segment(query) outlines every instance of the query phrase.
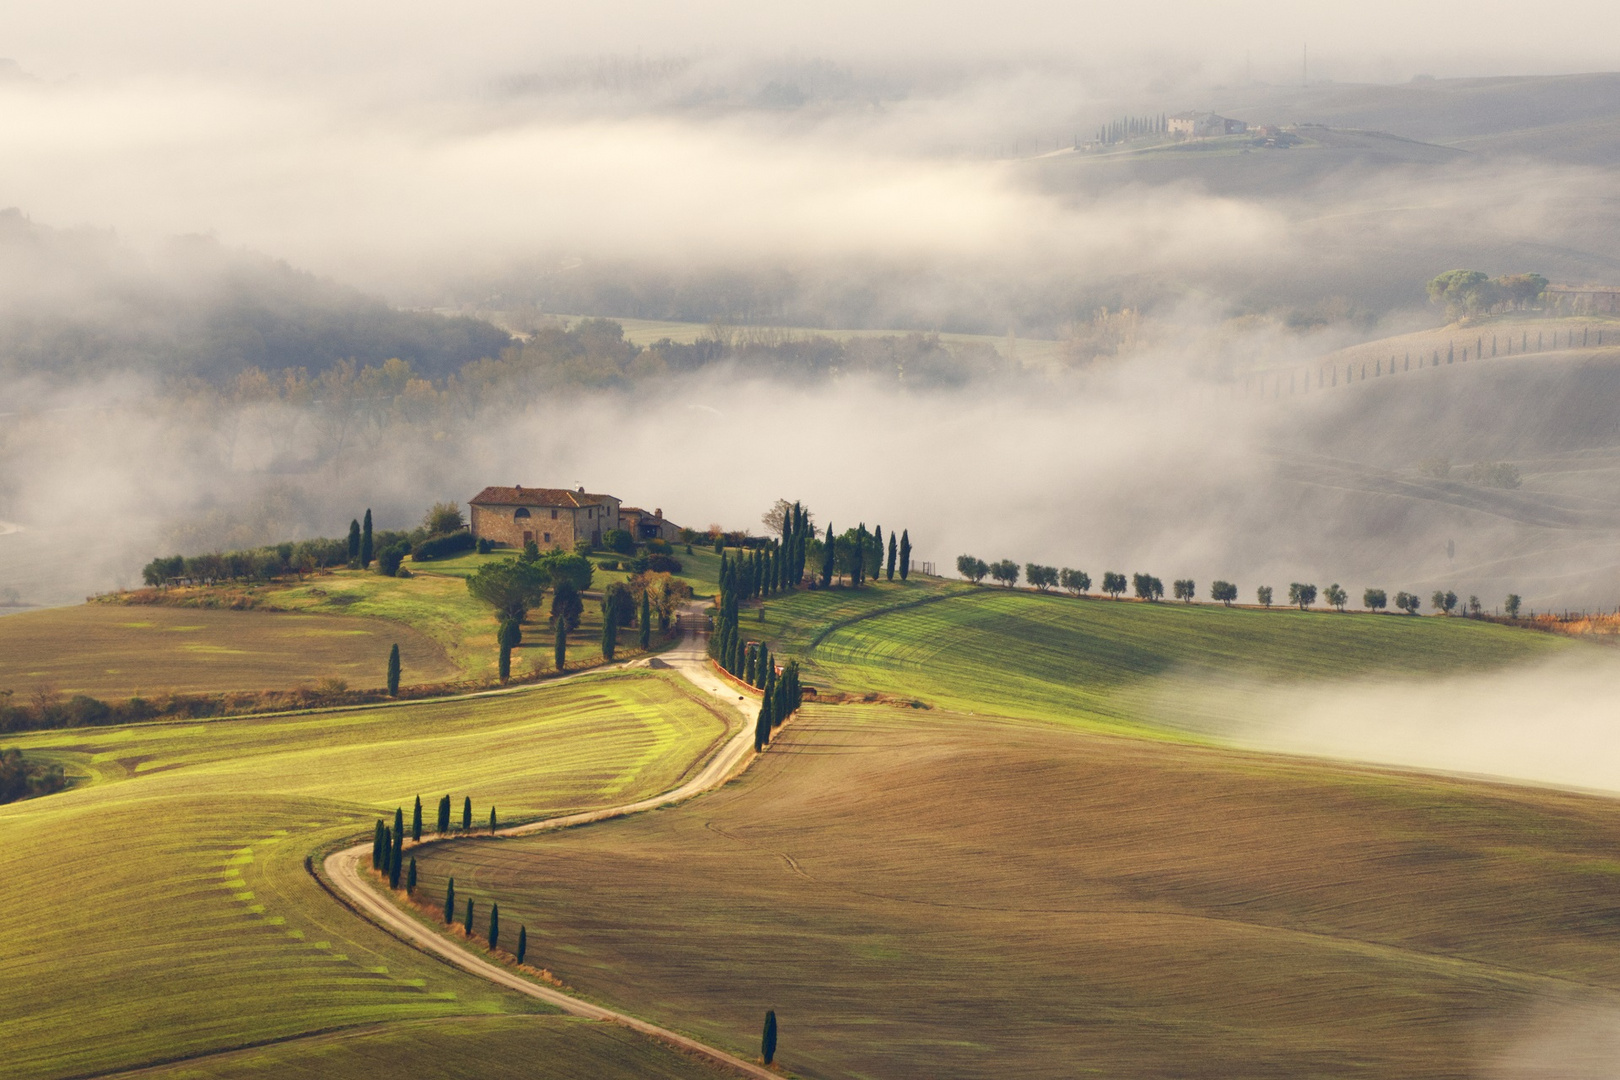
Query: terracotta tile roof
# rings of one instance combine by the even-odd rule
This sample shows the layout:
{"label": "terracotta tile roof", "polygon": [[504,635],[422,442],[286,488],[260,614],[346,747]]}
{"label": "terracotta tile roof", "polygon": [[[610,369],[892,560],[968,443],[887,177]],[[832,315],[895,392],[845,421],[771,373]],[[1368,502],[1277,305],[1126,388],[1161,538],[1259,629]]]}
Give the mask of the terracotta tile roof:
{"label": "terracotta tile roof", "polygon": [[570,508],[579,508],[607,503],[614,498],[607,495],[587,493],[566,489],[489,486],[469,501],[471,505],[489,505],[508,506],[513,505]]}

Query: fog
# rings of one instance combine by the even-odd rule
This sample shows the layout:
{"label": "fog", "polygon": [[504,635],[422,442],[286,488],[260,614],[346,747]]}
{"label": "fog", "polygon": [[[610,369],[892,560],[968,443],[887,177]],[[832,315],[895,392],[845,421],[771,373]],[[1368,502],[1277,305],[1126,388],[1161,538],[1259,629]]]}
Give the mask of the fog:
{"label": "fog", "polygon": [[1588,645],[1548,660],[1503,670],[1437,678],[1354,679],[1295,687],[1274,684],[1202,682],[1196,694],[1190,685],[1165,689],[1161,709],[1176,722],[1262,749],[1598,791],[1620,793],[1620,652]]}
{"label": "fog", "polygon": [[[777,496],[806,499],[823,521],[909,527],[924,556],[947,568],[959,553],[1238,582],[1243,590],[1297,580],[1481,594],[1489,607],[1512,589],[1536,606],[1620,603],[1620,566],[1607,473],[1617,441],[1601,415],[1550,415],[1518,386],[1437,380],[1394,392],[1264,401],[1238,395],[1246,373],[1303,364],[1335,347],[1441,321],[1424,303],[1423,282],[1456,264],[1588,281],[1615,273],[1620,224],[1601,108],[1570,128],[1571,99],[1608,101],[1610,82],[1463,80],[1601,69],[1610,9],[1575,9],[1580,41],[1505,6],[1402,8],[1393,40],[1379,5],[1075,8],[1040,2],[997,8],[617,4],[539,8],[492,1],[471,12],[363,3],[222,9],[194,3],[2,9],[0,198],[35,223],[1,243],[0,521],[0,589],[40,604],[131,583],[151,555],[339,532],[368,504],[387,527],[411,524],[435,500],[465,499],[487,483],[582,484],[663,508],[682,525],[748,527]],[[836,372],[792,379],[736,361],[604,390],[578,385],[345,432],[318,398],[320,373],[347,357],[364,366],[417,347],[415,370],[445,399],[478,334],[384,320],[381,300],[400,307],[974,333],[998,339],[1001,356],[950,381]],[[1388,123],[1390,135],[1316,135],[1319,150],[1120,160],[1075,149],[1109,119],[1209,107],[1234,99],[1251,121]],[[1420,481],[1417,463],[1433,458],[1519,461],[1527,483],[1512,499]],[[228,382],[249,367],[310,369],[307,399],[244,400]],[[714,468],[715,446],[753,446],[774,439],[746,468]],[[1602,373],[1572,374],[1581,402],[1602,401]],[[1111,333],[1128,324],[1116,345],[1078,354],[1071,345]],[[1037,355],[1005,336],[1065,341]],[[1569,454],[1587,469],[1573,492]]]}

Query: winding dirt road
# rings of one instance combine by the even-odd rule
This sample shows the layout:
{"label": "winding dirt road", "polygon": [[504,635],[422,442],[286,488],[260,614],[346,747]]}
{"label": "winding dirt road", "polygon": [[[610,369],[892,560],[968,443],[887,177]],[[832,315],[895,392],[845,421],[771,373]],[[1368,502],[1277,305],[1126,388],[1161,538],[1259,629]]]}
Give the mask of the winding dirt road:
{"label": "winding dirt road", "polygon": [[[361,872],[361,859],[370,857],[370,845],[363,844],[328,855],[323,865],[327,878],[360,913],[407,943],[496,984],[547,1003],[567,1013],[590,1019],[619,1023],[685,1051],[706,1058],[737,1073],[766,1080],[780,1080],[781,1074],[680,1034],[617,1011],[588,1003],[550,987],[533,982],[422,925],[369,885]],[[745,697],[735,686],[715,674],[706,659],[707,634],[694,629],[704,618],[700,606],[686,610],[687,630],[678,647],[654,659],[680,674],[719,706],[734,713],[741,722],[738,729],[692,777],[669,792],[624,805],[568,815],[497,830],[496,836],[528,835],[631,814],[690,798],[721,785],[751,760],[757,697]],[[439,841],[426,839],[407,848]]]}

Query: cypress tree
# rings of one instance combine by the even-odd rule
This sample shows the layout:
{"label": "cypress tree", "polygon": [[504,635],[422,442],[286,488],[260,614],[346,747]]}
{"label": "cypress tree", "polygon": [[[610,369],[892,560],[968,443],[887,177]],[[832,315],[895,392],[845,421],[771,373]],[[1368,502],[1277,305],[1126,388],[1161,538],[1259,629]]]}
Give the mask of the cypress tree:
{"label": "cypress tree", "polygon": [[873,555],[871,577],[877,581],[882,575],[883,567],[884,550],[882,529],[880,525],[874,529]]}
{"label": "cypress tree", "polygon": [[566,631],[566,620],[559,618],[556,622],[554,645],[554,663],[556,671],[560,673],[565,671],[567,646]]}
{"label": "cypress tree", "polygon": [[357,566],[359,561],[361,542],[361,527],[358,519],[352,519],[348,534],[347,547],[348,562],[352,566]]}
{"label": "cypress tree", "polygon": [[823,564],[821,575],[821,585],[824,589],[830,587],[834,565],[835,545],[833,527],[829,522],[825,544]]}
{"label": "cypress tree", "polygon": [[391,648],[388,662],[386,679],[387,683],[387,691],[390,697],[397,697],[400,683],[401,670],[399,646],[396,642]]}
{"label": "cypress tree", "polygon": [[605,661],[613,660],[616,652],[617,620],[609,614],[604,617],[601,645],[602,656]]}
{"label": "cypress tree", "polygon": [[414,894],[414,890],[417,884],[417,869],[416,860],[413,855],[409,860],[406,890],[408,895]]}
{"label": "cypress tree", "polygon": [[421,800],[418,795],[415,800],[411,836],[413,841],[420,841],[423,828],[423,817]]}
{"label": "cypress tree", "polygon": [[761,644],[761,662],[756,672],[757,678],[755,685],[766,691],[767,695],[775,679],[775,669],[774,660],[768,648]]}
{"label": "cypress tree", "polygon": [[755,747],[756,753],[761,752],[768,741],[769,729],[763,705],[756,719],[755,732]]}
{"label": "cypress tree", "polygon": [[465,797],[462,816],[462,831],[470,831],[472,816],[472,806],[470,796]]}
{"label": "cypress tree", "polygon": [[891,531],[888,545],[886,575],[887,580],[891,582],[894,580],[897,560],[897,539]]}
{"label": "cypress tree", "polygon": [[774,1010],[768,1010],[765,1016],[761,1045],[763,1062],[767,1065],[772,1065],[777,1045],[777,1023]]}
{"label": "cypress tree", "polygon": [[864,527],[864,523],[860,523],[857,529],[852,554],[851,583],[853,587],[860,587],[863,583],[864,560],[866,544],[868,535]]}
{"label": "cypress tree", "polygon": [[757,658],[757,647],[749,647],[746,651],[742,677],[744,682],[753,685],[755,681]]}
{"label": "cypress tree", "polygon": [[650,649],[651,625],[651,611],[649,593],[644,588],[640,613],[639,646],[644,651]]}
{"label": "cypress tree", "polygon": [[499,933],[499,916],[498,903],[492,903],[492,906],[488,929],[488,939],[489,947],[493,950],[498,947]]}
{"label": "cypress tree", "polygon": [[372,515],[370,508],[366,509],[362,529],[360,555],[362,569],[368,568],[373,558],[373,538]]}
{"label": "cypress tree", "polygon": [[911,551],[911,545],[909,539],[909,531],[905,530],[902,534],[900,546],[900,558],[899,569],[901,580],[905,581],[908,577]]}
{"label": "cypress tree", "polygon": [[516,954],[516,960],[519,965],[523,964],[526,953],[526,927],[520,925]]}
{"label": "cypress tree", "polygon": [[403,861],[402,854],[403,850],[404,834],[402,812],[396,809],[396,817],[392,840],[391,856],[389,866],[390,887],[395,889],[399,887]]}
{"label": "cypress tree", "polygon": [[448,833],[450,829],[451,803],[450,795],[444,795],[440,801],[437,820],[437,832],[441,834]]}
{"label": "cypress tree", "polygon": [[463,925],[464,932],[469,937],[471,936],[474,916],[474,903],[473,899],[469,897],[466,901]]}
{"label": "cypress tree", "polygon": [[382,832],[382,838],[378,870],[386,875],[389,871],[393,839],[390,830],[384,825]]}
{"label": "cypress tree", "polygon": [[382,820],[378,819],[375,826],[372,859],[373,870],[381,870],[383,865],[384,839],[384,824]]}
{"label": "cypress tree", "polygon": [[448,926],[453,923],[455,910],[455,886],[453,876],[448,880],[444,911],[444,920]]}
{"label": "cypress tree", "polygon": [[490,812],[489,827],[491,834],[495,833],[497,826],[497,821],[496,808],[492,804]]}

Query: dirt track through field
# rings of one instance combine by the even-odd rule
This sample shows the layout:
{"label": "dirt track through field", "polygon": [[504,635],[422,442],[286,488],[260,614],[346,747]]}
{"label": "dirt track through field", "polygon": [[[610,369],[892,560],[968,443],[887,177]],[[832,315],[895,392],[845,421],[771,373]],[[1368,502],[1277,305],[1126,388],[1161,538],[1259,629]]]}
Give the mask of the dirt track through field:
{"label": "dirt track through field", "polygon": [[[589,1003],[526,978],[425,927],[366,884],[359,865],[369,849],[363,844],[330,854],[323,864],[326,875],[358,912],[407,943],[496,984],[551,1005],[573,1016],[622,1024],[645,1035],[706,1058],[737,1073],[766,1080],[778,1080],[780,1074],[680,1034],[617,1011]],[[702,609],[693,605],[687,611],[688,628],[679,645],[651,662],[665,664],[699,689],[709,699],[734,711],[741,722],[737,730],[691,778],[667,793],[619,806],[573,814],[496,830],[495,837],[530,835],[627,815],[687,799],[719,786],[748,763],[752,750],[755,697],[746,697],[712,670],[706,655],[707,635],[695,629],[703,618]],[[407,849],[437,841],[425,840]]]}

